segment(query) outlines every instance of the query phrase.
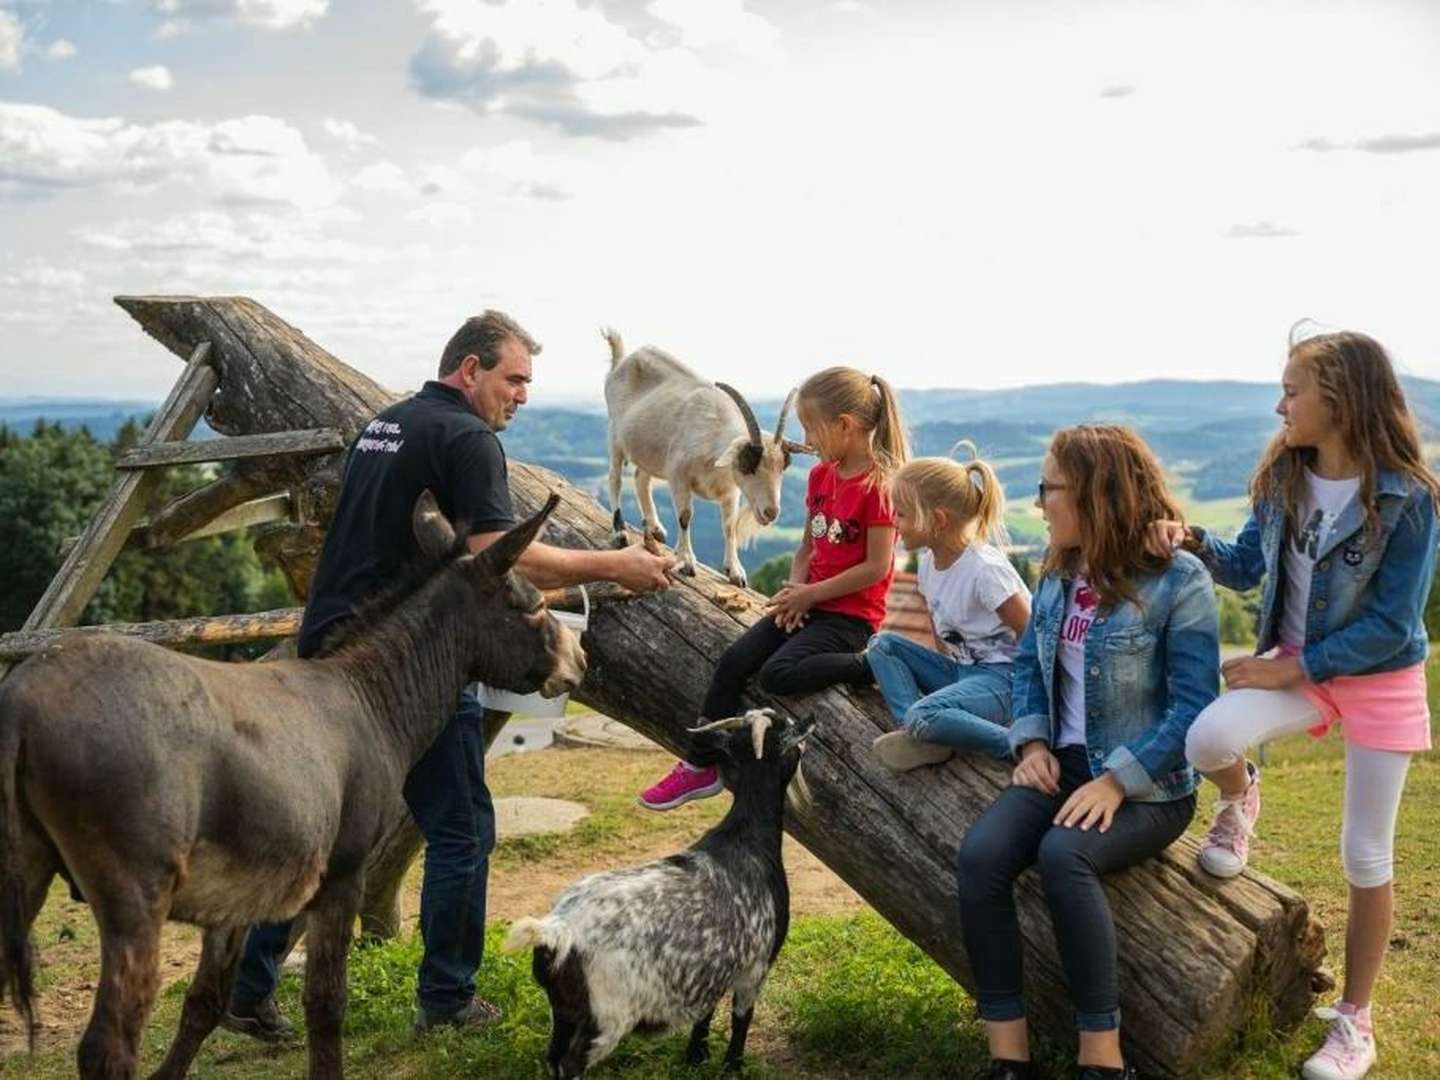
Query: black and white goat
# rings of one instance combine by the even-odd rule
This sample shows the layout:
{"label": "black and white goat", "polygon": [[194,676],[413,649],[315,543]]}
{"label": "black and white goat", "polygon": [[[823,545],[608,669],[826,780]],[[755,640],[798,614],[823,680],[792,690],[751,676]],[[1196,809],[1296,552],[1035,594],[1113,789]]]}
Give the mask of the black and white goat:
{"label": "black and white goat", "polygon": [[[666,536],[655,509],[651,485],[657,477],[669,484],[681,534],[676,549],[683,573],[695,575],[695,557],[691,542],[692,503],[695,496],[714,501],[719,505],[725,546],[722,570],[732,584],[744,587],[748,580],[737,553],[761,527],[771,525],[779,516],[782,477],[794,452],[809,453],[811,448],[784,438],[785,425],[795,396],[793,390],[782,407],[774,434],[762,433],[751,407],[737,390],[723,383],[710,383],[669,353],[647,345],[626,356],[617,330],[602,331],[610,347],[611,369],[605,380],[610,456],[609,485],[615,542],[622,547],[626,541],[620,501],[622,472],[627,460],[635,465],[635,485],[646,535],[663,543]],[[751,512],[740,509],[742,495]]]}
{"label": "black and white goat", "polygon": [[550,1077],[574,1078],[607,1056],[630,1030],[649,1032],[692,1026],[686,1061],[693,1064],[708,1058],[708,1032],[714,1011],[726,993],[732,994],[732,1028],[724,1065],[739,1069],[755,1002],[789,928],[789,891],[782,860],[782,820],[787,791],[794,777],[798,796],[805,799],[803,775],[795,776],[811,722],[792,723],[766,709],[697,727],[690,757],[714,758],[735,795],[728,815],[686,851],[641,866],[589,875],[565,890],[546,917],[518,919],[505,944],[507,952],[534,946],[533,973],[550,1000],[553,1032],[546,1060]]}

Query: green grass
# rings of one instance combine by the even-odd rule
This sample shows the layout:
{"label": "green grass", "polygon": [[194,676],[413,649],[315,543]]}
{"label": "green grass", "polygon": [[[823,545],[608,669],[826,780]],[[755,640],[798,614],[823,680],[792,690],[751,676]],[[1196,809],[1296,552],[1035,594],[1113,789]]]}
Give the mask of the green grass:
{"label": "green grass", "polygon": [[[838,916],[798,915],[757,1010],[747,1057],[747,1077],[963,1077],[984,1063],[984,1037],[970,1000],[933,962],[868,909]],[[440,1032],[419,1041],[410,1035],[418,945],[414,937],[352,951],[346,1054],[351,1076],[395,1079],[467,1075],[522,1080],[539,1076],[550,1023],[545,999],[530,977],[528,955],[504,956],[496,948],[506,926],[493,923],[479,991],[505,1007],[501,1027],[482,1036]],[[654,815],[635,809],[632,794],[669,765],[665,756],[593,750],[515,754],[492,763],[494,791],[575,798],[592,808],[591,818],[565,839],[505,841],[493,862],[492,883],[544,873],[563,883],[596,868],[631,863],[653,851],[679,848],[722,813],[726,799],[710,800],[676,814]],[[1398,919],[1376,999],[1381,1058],[1376,1080],[1440,1076],[1440,921],[1440,763],[1422,754],[1413,762],[1397,834]],[[1256,867],[1301,890],[1327,928],[1331,967],[1341,975],[1346,890],[1338,863],[1344,746],[1333,737],[1286,739],[1267,748],[1264,824],[1253,855]],[[67,1008],[72,1026],[88,1012],[98,940],[86,908],[67,901],[58,885],[35,928],[45,965],[40,977],[42,1016],[51,1021]],[[1271,1030],[1259,1004],[1227,1056],[1202,1076],[1270,1080],[1292,1077],[1323,1034],[1314,1019],[1285,1034]],[[631,1078],[718,1077],[728,1024],[717,1018],[710,1065],[694,1071],[679,1064],[686,1037],[630,1037],[592,1075]],[[193,1076],[277,1080],[305,1075],[303,1047],[270,1050],[218,1031],[201,1052]],[[34,1059],[16,1052],[0,1060],[0,1076],[54,1078],[73,1075],[73,1032],[48,1038]],[[177,1022],[184,981],[165,991],[145,1032],[144,1065],[157,1065]],[[282,1009],[299,1021],[299,979],[288,975],[281,987]],[[1061,1075],[1072,1048],[1041,1046],[1038,1055]],[[1439,660],[1431,665],[1431,687],[1440,684]]]}

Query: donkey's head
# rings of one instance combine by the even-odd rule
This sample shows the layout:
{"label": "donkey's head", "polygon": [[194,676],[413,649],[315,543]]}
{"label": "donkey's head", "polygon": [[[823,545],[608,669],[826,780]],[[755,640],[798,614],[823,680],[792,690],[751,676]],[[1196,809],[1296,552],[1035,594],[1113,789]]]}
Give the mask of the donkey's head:
{"label": "donkey's head", "polygon": [[560,500],[553,492],[540,512],[513,528],[477,554],[465,553],[465,545],[427,490],[417,500],[413,513],[413,528],[422,553],[437,560],[459,552],[457,564],[474,594],[472,615],[480,629],[484,647],[477,650],[471,676],[495,687],[525,694],[538,690],[549,698],[575,689],[583,679],[587,662],[576,635],[547,611],[543,594],[513,568]]}

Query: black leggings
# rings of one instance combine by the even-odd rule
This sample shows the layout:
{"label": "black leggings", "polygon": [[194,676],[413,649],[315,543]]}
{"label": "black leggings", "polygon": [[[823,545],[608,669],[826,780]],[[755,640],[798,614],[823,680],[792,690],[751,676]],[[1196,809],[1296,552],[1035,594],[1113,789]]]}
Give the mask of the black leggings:
{"label": "black leggings", "polygon": [[785,696],[812,693],[833,685],[866,681],[864,662],[860,655],[873,631],[869,623],[861,618],[834,612],[811,610],[807,623],[791,634],[780,629],[768,614],[755,623],[728,647],[717,664],[702,708],[702,717],[712,721],[738,714],[746,681],[758,672],[758,686],[766,693]]}
{"label": "black leggings", "polygon": [[1076,746],[1055,751],[1061,767],[1060,793],[1052,797],[1032,788],[1013,785],[1005,789],[967,832],[958,856],[958,883],[964,941],[976,980],[979,1013],[984,1020],[1005,1021],[1025,1017],[1022,990],[1022,944],[1013,894],[1014,881],[1026,867],[1037,864],[1075,1011],[1078,1030],[1107,1031],[1120,1026],[1115,927],[1099,876],[1138,863],[1162,851],[1183,833],[1195,812],[1194,794],[1168,802],[1122,802],[1107,832],[1053,826],[1054,817],[1072,791],[1092,779],[1085,748]]}

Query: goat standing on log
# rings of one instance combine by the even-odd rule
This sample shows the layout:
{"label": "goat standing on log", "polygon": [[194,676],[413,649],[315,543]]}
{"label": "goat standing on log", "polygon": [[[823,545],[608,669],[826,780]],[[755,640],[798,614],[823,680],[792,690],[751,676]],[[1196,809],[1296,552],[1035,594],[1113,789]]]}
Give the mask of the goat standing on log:
{"label": "goat standing on log", "polygon": [[[663,543],[667,536],[655,509],[651,485],[656,477],[669,483],[681,534],[677,548],[683,574],[695,575],[695,557],[691,540],[692,501],[695,496],[715,501],[720,508],[725,548],[722,569],[729,582],[743,588],[748,582],[737,553],[760,528],[772,524],[779,516],[782,480],[793,452],[810,452],[808,447],[784,438],[785,425],[795,396],[793,390],[782,407],[774,435],[762,434],[752,409],[738,391],[723,383],[710,383],[670,354],[647,345],[625,357],[620,333],[610,328],[603,331],[611,351],[611,369],[605,381],[610,451],[609,489],[615,546],[626,544],[621,503],[622,471],[627,460],[636,464],[635,485],[646,536]],[[749,505],[750,513],[740,511],[741,495]]]}
{"label": "goat standing on log", "polygon": [[[716,1007],[727,992],[732,994],[732,1028],[725,1066],[738,1071],[756,998],[789,930],[789,892],[782,859],[782,817],[787,792],[812,723],[773,722],[768,708],[698,727],[696,753],[713,753],[735,795],[728,815],[686,851],[639,867],[590,875],[566,890],[546,917],[518,919],[505,945],[507,951],[534,946],[533,972],[550,1000],[553,1031],[546,1062],[552,1078],[575,1078],[610,1053],[631,1030],[653,1031],[693,1025],[685,1060],[694,1065],[708,1057],[708,1030]],[[804,794],[803,773],[796,787]]]}
{"label": "goat standing on log", "polygon": [[201,962],[184,1004],[180,1033],[156,1076],[181,1077],[223,1011],[248,924],[308,915],[305,997],[311,1077],[341,1077],[346,954],[361,895],[364,862],[400,796],[403,779],[449,720],[463,687],[478,678],[494,686],[553,695],[577,687],[585,671],[585,658],[573,633],[547,614],[541,593],[511,569],[559,501],[554,494],[541,512],[473,556],[425,491],[414,509],[415,538],[435,569],[417,588],[363,610],[352,635],[331,657],[251,665],[211,662],[115,634],[64,640],[24,662],[0,688],[0,979],[33,1030],[31,926],[58,871],[87,899],[100,930],[101,971],[90,1021],[77,1050],[82,1077],[127,1078],[135,1075],[140,1038],[157,991],[160,929],[169,918],[205,927]]}

